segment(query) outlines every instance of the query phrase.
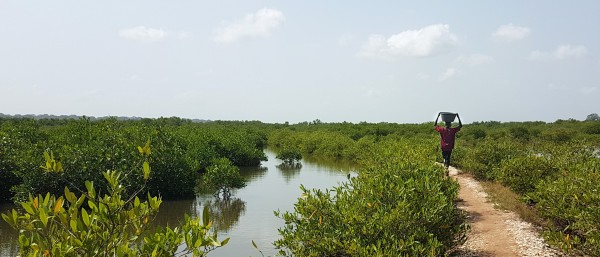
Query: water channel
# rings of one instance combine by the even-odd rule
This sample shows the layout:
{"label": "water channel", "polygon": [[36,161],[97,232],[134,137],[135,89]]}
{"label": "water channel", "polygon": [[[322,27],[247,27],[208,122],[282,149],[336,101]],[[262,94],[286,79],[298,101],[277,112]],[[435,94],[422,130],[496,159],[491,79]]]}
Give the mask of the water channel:
{"label": "water channel", "polygon": [[[276,159],[274,151],[266,150],[268,161],[263,162],[260,168],[244,168],[240,171],[247,179],[247,186],[234,192],[233,196],[228,202],[218,201],[211,195],[199,195],[194,199],[171,201],[164,201],[156,221],[160,225],[168,224],[174,226],[178,225],[185,213],[195,216],[201,215],[204,206],[208,206],[213,214],[214,224],[219,233],[219,239],[231,238],[228,245],[209,253],[210,257],[249,256],[262,256],[252,245],[253,239],[266,256],[273,256],[277,253],[272,244],[279,236],[277,229],[283,226],[283,221],[274,215],[273,210],[293,210],[293,206],[301,192],[299,188],[301,184],[308,188],[317,188],[321,189],[330,188],[345,180],[354,167],[350,164],[337,162],[328,162],[308,159],[303,161],[300,168],[283,168],[278,167],[281,161]],[[14,256],[18,253],[17,234],[4,221],[0,219],[0,256]],[[0,206],[0,211],[4,213],[13,206]]]}

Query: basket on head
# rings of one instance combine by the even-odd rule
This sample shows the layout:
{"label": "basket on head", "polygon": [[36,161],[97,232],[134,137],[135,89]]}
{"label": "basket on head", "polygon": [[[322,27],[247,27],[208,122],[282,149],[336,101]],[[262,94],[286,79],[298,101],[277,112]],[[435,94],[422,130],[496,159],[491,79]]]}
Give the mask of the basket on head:
{"label": "basket on head", "polygon": [[442,121],[447,122],[453,122],[455,119],[457,114],[455,113],[446,112],[442,112],[440,113],[442,120]]}

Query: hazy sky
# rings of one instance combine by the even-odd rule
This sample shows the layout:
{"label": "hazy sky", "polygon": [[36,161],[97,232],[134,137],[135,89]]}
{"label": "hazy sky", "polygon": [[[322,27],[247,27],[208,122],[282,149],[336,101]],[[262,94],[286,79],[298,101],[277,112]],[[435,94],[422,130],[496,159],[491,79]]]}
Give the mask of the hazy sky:
{"label": "hazy sky", "polygon": [[535,120],[550,121],[569,118],[584,119],[589,113],[600,113],[600,1],[266,1],[50,1],[0,0],[0,112],[10,114],[70,114],[94,116],[138,116],[145,117],[176,116],[188,118],[234,120],[260,120],[266,122],[297,122],[318,119],[328,122],[350,121],[414,123],[432,120],[439,111],[458,111],[465,122],[488,120],[511,121]]}

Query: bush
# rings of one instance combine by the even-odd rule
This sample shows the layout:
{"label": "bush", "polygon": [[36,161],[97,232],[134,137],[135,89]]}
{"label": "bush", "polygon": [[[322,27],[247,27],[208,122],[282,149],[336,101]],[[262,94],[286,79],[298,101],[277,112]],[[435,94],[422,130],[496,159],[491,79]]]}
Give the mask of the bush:
{"label": "bush", "polygon": [[221,158],[213,161],[213,164],[207,168],[206,173],[202,177],[203,186],[212,191],[216,198],[221,196],[225,199],[229,199],[231,195],[231,189],[241,188],[246,186],[245,180],[241,175],[238,168],[232,164],[230,160],[226,158]]}
{"label": "bush", "polygon": [[546,237],[552,243],[559,246],[565,250],[575,249],[584,253],[584,255],[597,256],[600,251],[600,209],[600,160],[597,159],[574,165],[568,170],[559,174],[558,179],[543,181],[537,185],[536,191],[528,195],[529,199],[534,202],[542,215],[553,222],[547,231]]}
{"label": "bush", "polygon": [[[150,233],[151,223],[160,207],[161,199],[148,195],[147,201],[138,199],[137,194],[142,191],[140,187],[129,197],[124,197],[125,186],[121,184],[124,173],[112,171],[102,173],[108,186],[107,194],[100,196],[97,192],[93,182],[85,181],[86,191],[78,196],[65,186],[63,195],[58,197],[47,193],[45,197],[41,195],[35,197],[29,196],[28,200],[20,204],[26,213],[19,213],[16,209],[1,216],[10,226],[19,231],[19,240],[20,256],[174,256],[184,254],[192,254],[196,256],[204,256],[215,248],[225,245],[229,240],[218,241],[216,236],[209,233],[211,226],[208,215],[208,208],[205,208],[203,220],[185,217],[186,222],[179,228],[159,228],[155,233]],[[47,173],[63,173],[62,164],[47,154],[44,169]],[[149,178],[150,170],[148,163],[144,162],[142,175],[145,181]],[[178,248],[185,242],[184,252]]]}
{"label": "bush", "polygon": [[536,184],[550,176],[558,175],[559,169],[553,165],[551,160],[546,157],[541,157],[533,155],[528,156],[520,156],[510,159],[506,159],[501,162],[498,177],[499,180],[503,185],[508,187],[521,195],[534,191]]}
{"label": "bush", "polygon": [[299,150],[295,148],[286,148],[282,150],[276,155],[276,158],[282,160],[284,164],[288,165],[292,165],[302,159],[302,156]]}
{"label": "bush", "polygon": [[[65,186],[81,185],[86,181],[93,181],[99,190],[106,190],[108,186],[102,176],[102,172],[109,170],[131,170],[140,165],[140,159],[136,152],[136,146],[150,140],[156,154],[152,156],[153,175],[144,189],[165,198],[181,198],[194,196],[194,186],[200,175],[200,171],[212,164],[212,160],[227,156],[235,165],[257,165],[267,157],[262,151],[266,138],[266,132],[259,132],[262,125],[231,122],[192,123],[178,118],[152,119],[145,119],[141,121],[119,121],[113,118],[104,120],[94,121],[87,118],[76,120],[50,121],[16,120],[3,121],[0,125],[0,199],[11,197],[17,201],[25,201],[29,194],[44,194],[48,192],[55,195],[61,194]],[[43,151],[53,151],[57,159],[64,160],[65,172],[59,176],[55,174],[39,174],[38,169]],[[140,173],[124,177],[122,182],[126,188],[138,188],[140,184]],[[127,190],[124,194],[132,193]]]}
{"label": "bush", "polygon": [[521,149],[517,143],[505,140],[485,140],[471,148],[461,148],[461,154],[456,158],[460,157],[457,163],[460,167],[473,173],[477,179],[493,180],[497,178],[500,165],[503,160],[513,158],[524,154],[524,150]]}
{"label": "bush", "polygon": [[458,184],[454,181],[443,177],[444,169],[434,164],[427,146],[418,146],[409,142],[380,145],[375,156],[366,161],[358,177],[354,177],[337,187],[323,191],[319,190],[308,190],[302,187],[302,198],[295,204],[293,212],[277,213],[287,224],[279,230],[281,238],[275,242],[276,247],[286,256],[437,256],[444,255],[457,244],[462,242],[466,228],[464,214],[453,205],[458,193]]}
{"label": "bush", "polygon": [[528,129],[524,127],[512,127],[514,128],[510,128],[510,133],[512,137],[518,140],[527,141],[530,139],[530,133]]}
{"label": "bush", "polygon": [[546,140],[558,143],[565,143],[569,141],[575,137],[575,131],[570,130],[562,128],[556,128],[558,129],[553,129],[545,131],[541,133],[542,138]]}
{"label": "bush", "polygon": [[478,129],[474,129],[472,133],[473,134],[473,138],[476,139],[481,139],[485,138],[487,134],[486,133],[483,129],[477,128]]}
{"label": "bush", "polygon": [[584,126],[583,129],[584,133],[597,135],[600,134],[600,122],[590,122]]}

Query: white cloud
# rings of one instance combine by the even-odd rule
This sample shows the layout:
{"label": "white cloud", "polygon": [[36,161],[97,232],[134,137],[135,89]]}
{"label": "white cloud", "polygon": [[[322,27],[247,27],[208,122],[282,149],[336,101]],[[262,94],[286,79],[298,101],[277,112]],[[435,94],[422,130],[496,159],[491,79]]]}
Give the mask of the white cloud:
{"label": "white cloud", "polygon": [[191,38],[193,35],[194,34],[188,31],[181,31],[177,33],[177,38],[181,40],[185,40]]}
{"label": "white cloud", "polygon": [[491,56],[482,54],[473,54],[469,55],[462,55],[458,57],[455,61],[455,63],[460,64],[466,64],[470,66],[479,66],[493,63],[495,62],[495,58]]}
{"label": "white cloud", "polygon": [[416,77],[419,80],[428,80],[430,78],[429,74],[421,72],[417,74]]}
{"label": "white cloud", "polygon": [[283,22],[284,16],[282,12],[275,9],[263,8],[255,13],[246,15],[244,18],[236,22],[229,24],[217,29],[215,37],[213,38],[216,42],[227,43],[231,43],[239,40],[242,38],[246,37],[267,36]]}
{"label": "white cloud", "polygon": [[588,51],[586,47],[582,45],[573,46],[571,45],[561,45],[556,48],[553,52],[545,52],[537,50],[531,52],[529,58],[532,60],[545,60],[552,59],[561,60],[573,58],[580,58],[588,54]]}
{"label": "white cloud", "polygon": [[599,88],[595,87],[585,87],[580,89],[580,92],[587,95],[594,93]]}
{"label": "white cloud", "polygon": [[131,28],[123,29],[119,30],[119,36],[126,39],[135,41],[148,42],[157,42],[162,40],[168,36],[166,32],[160,29],[148,28],[144,26],[140,26]]}
{"label": "white cloud", "polygon": [[455,68],[449,68],[440,76],[439,81],[445,81],[454,77],[458,75],[459,71]]}
{"label": "white cloud", "polygon": [[577,46],[565,45],[561,45],[563,46],[560,46],[554,51],[553,56],[557,59],[577,58],[585,56],[588,52],[587,48],[586,47],[581,45]]}
{"label": "white cloud", "polygon": [[457,36],[450,32],[448,24],[435,24],[416,30],[409,30],[393,35],[388,38],[382,35],[371,35],[368,40],[364,45],[359,55],[367,57],[382,58],[388,58],[396,56],[427,57],[449,52],[458,44],[458,40]]}
{"label": "white cloud", "polygon": [[491,35],[496,39],[504,41],[509,42],[520,40],[526,37],[530,34],[530,29],[526,27],[516,26],[512,24],[506,24],[508,25],[502,25]]}
{"label": "white cloud", "polygon": [[344,34],[338,38],[338,45],[341,46],[347,46],[356,40],[356,36],[352,34]]}

